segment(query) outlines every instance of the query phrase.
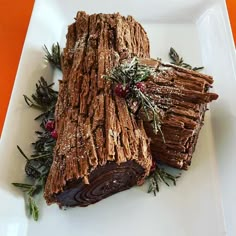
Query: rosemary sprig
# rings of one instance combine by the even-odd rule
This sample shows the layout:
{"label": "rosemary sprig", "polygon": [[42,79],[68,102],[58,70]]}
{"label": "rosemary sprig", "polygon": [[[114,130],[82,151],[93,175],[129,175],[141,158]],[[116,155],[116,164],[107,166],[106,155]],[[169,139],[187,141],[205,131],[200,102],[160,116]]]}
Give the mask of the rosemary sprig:
{"label": "rosemary sprig", "polygon": [[[164,135],[161,129],[161,123],[159,115],[159,111],[158,108],[148,95],[144,94],[140,89],[135,88],[134,90],[136,95],[135,97],[141,102],[141,106],[144,110],[147,120],[152,122],[153,130],[153,131],[156,135],[159,131],[161,135],[164,142],[165,144],[165,140]],[[150,115],[150,111],[151,113],[151,118]]]}
{"label": "rosemary sprig", "polygon": [[36,222],[38,220],[39,216],[39,209],[34,200],[31,196],[28,197],[29,206],[30,216],[31,214],[33,218]]}
{"label": "rosemary sprig", "polygon": [[36,93],[31,95],[32,99],[27,96],[28,95],[23,95],[25,101],[28,106],[34,108],[38,109],[45,112],[50,110],[51,108],[55,106],[57,100],[58,92],[54,91],[51,87],[54,85],[53,83],[49,85],[47,83],[43,77],[42,76],[36,85]]}
{"label": "rosemary sprig", "polygon": [[160,168],[156,163],[155,168],[155,170],[150,174],[148,178],[149,180],[149,184],[148,193],[153,193],[156,197],[156,193],[159,192],[159,187],[160,183],[164,183],[168,186],[172,185],[170,184],[176,185],[176,182],[177,180],[180,176],[180,174],[176,176],[173,175],[169,173],[163,168]]}
{"label": "rosemary sprig", "polygon": [[45,52],[46,53],[45,58],[47,61],[56,67],[61,70],[61,51],[59,43],[58,42],[54,44],[53,44],[51,48],[51,53],[48,49],[46,45],[45,44],[43,48]]}
{"label": "rosemary sprig", "polygon": [[42,187],[42,185],[35,185],[19,183],[12,183],[14,186],[20,188],[26,195],[27,201],[27,205],[29,210],[29,214],[32,215],[33,219],[36,221],[38,220],[39,216],[39,209],[33,197],[34,195],[40,191],[41,191]]}
{"label": "rosemary sprig", "polygon": [[112,70],[109,75],[104,77],[110,80],[115,84],[115,91],[116,95],[126,98],[126,100],[132,99],[132,101],[136,101],[140,106],[139,110],[143,108],[146,117],[148,121],[152,123],[154,133],[160,132],[163,138],[164,143],[165,142],[163,134],[161,130],[161,122],[158,107],[154,104],[149,96],[145,92],[145,86],[142,82],[146,80],[150,75],[154,73],[155,69],[138,63],[138,60],[135,56],[130,63],[124,63],[119,65]]}
{"label": "rosemary sprig", "polygon": [[139,64],[138,61],[137,57],[135,57],[130,61],[132,62],[124,63],[120,64],[111,70],[110,74],[107,76],[105,76],[105,78],[111,80],[112,82],[121,83],[124,85],[129,84],[130,86],[134,85],[138,82],[140,82],[146,80],[154,70],[151,69],[146,66],[142,65]]}
{"label": "rosemary sprig", "polygon": [[179,56],[179,55],[176,51],[176,50],[171,47],[169,52],[169,56],[172,61],[171,63],[185,68],[196,71],[201,70],[205,67],[193,67],[190,65],[184,62],[183,58]]}
{"label": "rosemary sprig", "polygon": [[54,127],[54,114],[55,106],[57,99],[58,93],[51,88],[53,84],[48,85],[48,84],[42,76],[36,85],[36,92],[32,95],[32,99],[24,95],[24,98],[28,106],[43,111],[40,115],[35,118],[37,120],[41,119],[41,125],[42,131],[36,131],[38,138],[36,142],[32,143],[33,147],[33,152],[29,158],[17,144],[17,148],[26,161],[25,170],[26,175],[30,178],[32,184],[22,183],[11,183],[16,187],[20,189],[25,193],[26,197],[27,205],[29,210],[29,214],[37,221],[39,216],[39,209],[36,202],[35,197],[38,194],[43,190],[52,163],[53,153],[53,149],[56,143]]}

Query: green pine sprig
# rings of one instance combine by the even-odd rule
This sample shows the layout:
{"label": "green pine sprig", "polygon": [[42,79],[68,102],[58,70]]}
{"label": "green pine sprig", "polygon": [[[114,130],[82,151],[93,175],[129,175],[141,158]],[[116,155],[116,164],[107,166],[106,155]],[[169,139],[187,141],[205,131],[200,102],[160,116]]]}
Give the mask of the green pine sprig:
{"label": "green pine sprig", "polygon": [[29,209],[29,213],[33,218],[36,222],[38,220],[39,216],[39,209],[34,199],[34,195],[39,192],[40,192],[43,187],[43,185],[38,183],[39,184],[32,184],[16,183],[12,183],[13,185],[14,186],[20,189],[26,194],[27,202],[27,208]]}
{"label": "green pine sprig", "polygon": [[167,172],[165,168],[160,168],[156,163],[155,168],[155,170],[150,174],[148,178],[149,180],[149,184],[148,193],[153,193],[156,197],[157,191],[158,193],[160,189],[159,185],[162,183],[165,183],[167,186],[174,185],[175,187],[177,179],[180,177],[180,174],[175,176]]}
{"label": "green pine sprig", "polygon": [[144,81],[154,72],[154,69],[148,67],[144,65],[139,64],[137,57],[133,57],[133,59],[129,62],[124,63],[120,64],[112,69],[109,75],[103,77],[116,83],[122,83],[123,85],[127,85],[134,86],[136,83]]}
{"label": "green pine sprig", "polygon": [[143,109],[145,113],[146,119],[152,123],[154,133],[156,134],[159,132],[161,133],[164,143],[165,141],[164,136],[161,130],[161,122],[158,108],[149,96],[144,92],[137,88],[137,84],[144,81],[155,72],[155,69],[144,65],[139,64],[137,57],[135,57],[129,62],[120,64],[113,69],[108,76],[104,77],[116,85],[121,83],[124,88],[127,87],[129,88],[129,92],[126,97],[127,100],[131,99],[138,102],[139,106],[140,106],[138,110]]}
{"label": "green pine sprig", "polygon": [[[161,128],[161,124],[158,107],[156,105],[147,94],[143,93],[140,89],[134,88],[134,96],[140,103],[141,107],[144,110],[147,120],[152,122],[153,130],[153,131],[156,135],[159,131],[161,135],[163,141],[165,144],[165,140],[164,135]],[[151,116],[150,114],[151,112]]]}
{"label": "green pine sprig", "polygon": [[184,62],[184,60],[182,56],[181,58],[174,48],[171,47],[169,52],[169,56],[172,61],[171,63],[184,68],[192,70],[197,71],[204,69],[204,67],[200,66],[202,67],[193,67],[190,65]]}
{"label": "green pine sprig", "polygon": [[50,52],[45,44],[43,48],[46,54],[45,55],[45,59],[51,64],[61,70],[61,51],[59,43],[58,42],[54,44],[53,44],[51,48],[51,50]]}
{"label": "green pine sprig", "polygon": [[37,221],[39,217],[39,207],[37,206],[37,202],[35,198],[44,188],[47,177],[52,163],[53,155],[53,150],[56,143],[56,139],[51,136],[50,131],[45,128],[46,121],[54,121],[54,114],[58,93],[51,88],[53,84],[48,84],[42,76],[36,85],[36,90],[34,94],[29,98],[28,96],[24,95],[25,102],[29,107],[37,109],[43,112],[38,116],[34,120],[41,120],[40,126],[42,130],[40,131],[36,131],[37,137],[36,142],[32,143],[33,147],[33,152],[29,158],[17,144],[17,148],[21,155],[25,158],[26,162],[25,167],[25,172],[32,184],[22,183],[11,183],[16,187],[20,189],[25,193],[27,206],[30,215],[33,219]]}

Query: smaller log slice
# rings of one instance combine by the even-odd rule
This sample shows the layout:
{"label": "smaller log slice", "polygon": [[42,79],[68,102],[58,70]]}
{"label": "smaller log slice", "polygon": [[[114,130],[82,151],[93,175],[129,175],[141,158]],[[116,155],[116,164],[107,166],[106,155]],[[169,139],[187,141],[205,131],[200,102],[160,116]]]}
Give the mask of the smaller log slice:
{"label": "smaller log slice", "polygon": [[145,81],[145,93],[155,104],[157,106],[160,113],[161,127],[165,140],[165,144],[159,131],[156,135],[153,131],[152,123],[145,121],[146,116],[142,108],[137,116],[146,122],[144,122],[145,131],[150,139],[151,137],[151,152],[154,159],[173,167],[187,170],[191,163],[192,157],[195,149],[199,134],[204,122],[204,118],[208,103],[218,98],[217,94],[209,92],[209,88],[211,88],[214,81],[212,77],[198,72],[152,59],[139,59],[139,64],[148,66],[156,72]]}

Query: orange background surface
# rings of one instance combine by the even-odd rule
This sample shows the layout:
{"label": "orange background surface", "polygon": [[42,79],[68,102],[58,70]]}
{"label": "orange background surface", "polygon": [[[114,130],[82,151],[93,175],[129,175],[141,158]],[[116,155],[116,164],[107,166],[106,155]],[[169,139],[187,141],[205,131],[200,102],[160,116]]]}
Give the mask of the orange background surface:
{"label": "orange background surface", "polygon": [[[10,98],[13,85],[21,53],[22,48],[27,30],[31,14],[33,8],[34,0],[14,1],[14,2],[7,0],[0,0],[0,7],[1,11],[0,18],[0,59],[0,100],[0,135],[2,128],[4,122],[5,116]],[[236,0],[226,0],[230,17],[232,29],[233,29],[235,42],[236,42]]]}

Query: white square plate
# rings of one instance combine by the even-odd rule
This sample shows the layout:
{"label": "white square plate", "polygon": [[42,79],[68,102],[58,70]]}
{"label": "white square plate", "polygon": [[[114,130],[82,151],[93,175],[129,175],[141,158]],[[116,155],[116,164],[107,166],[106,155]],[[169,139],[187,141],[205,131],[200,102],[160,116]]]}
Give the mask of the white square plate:
{"label": "white square plate", "polygon": [[[236,99],[236,65],[234,48],[225,4],[224,0],[148,0],[144,1],[126,0],[102,0],[98,1],[88,0],[84,1],[72,0],[68,1],[60,0],[36,0],[24,46],[1,140],[0,153],[0,235],[7,236],[75,235],[96,236],[129,236],[157,235],[164,236],[209,236],[236,235],[235,215],[236,209],[235,201],[236,197],[236,191],[231,183],[236,177],[235,171],[236,161],[234,157],[236,152],[236,146],[234,142],[236,138],[236,111],[235,107]],[[65,211],[59,210],[56,205],[47,207],[42,199],[40,221],[36,222],[26,217],[24,200],[20,191],[12,187],[10,183],[24,180],[24,161],[16,149],[17,143],[30,155],[32,139],[35,139],[34,130],[38,129],[38,124],[33,119],[38,113],[25,105],[22,94],[32,94],[36,82],[42,75],[48,80],[56,80],[61,77],[59,73],[52,70],[43,59],[44,53],[42,49],[43,44],[50,45],[58,40],[64,46],[67,25],[71,23],[78,10],[84,10],[90,13],[106,13],[119,12],[124,15],[132,15],[143,25],[147,32],[150,40],[152,57],[161,57],[167,61],[169,48],[173,47],[184,57],[187,62],[196,66],[205,65],[205,73],[213,75],[215,79],[214,89],[220,96],[219,100],[211,104],[211,111],[207,113],[205,124],[202,130],[190,170],[183,173],[176,187],[169,188],[163,185],[157,197],[145,193],[146,187],[133,189],[115,195],[87,208],[76,208]]]}

